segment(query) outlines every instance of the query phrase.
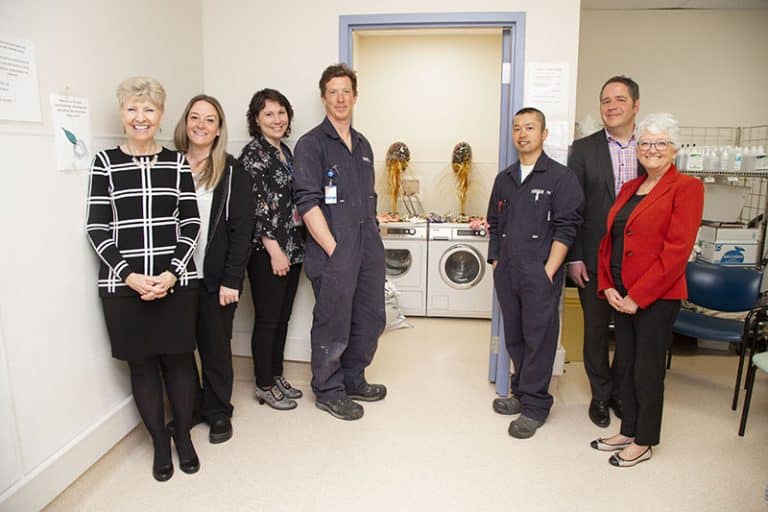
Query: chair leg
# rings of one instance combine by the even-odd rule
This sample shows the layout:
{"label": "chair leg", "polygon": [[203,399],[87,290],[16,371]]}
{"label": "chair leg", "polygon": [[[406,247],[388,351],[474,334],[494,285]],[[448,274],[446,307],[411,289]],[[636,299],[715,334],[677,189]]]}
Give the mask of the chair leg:
{"label": "chair leg", "polygon": [[667,356],[667,361],[666,368],[668,371],[671,367],[671,362],[672,356],[671,345],[668,349]]}
{"label": "chair leg", "polygon": [[743,369],[745,357],[745,353],[747,352],[747,343],[742,343],[742,348],[740,352],[736,381],[734,390],[734,394],[732,402],[732,410],[736,411],[738,402],[738,398],[740,390],[741,380]]}
{"label": "chair leg", "polygon": [[755,377],[757,367],[750,362],[746,378],[746,390],[738,435],[743,437],[745,433],[745,429],[751,400]]}

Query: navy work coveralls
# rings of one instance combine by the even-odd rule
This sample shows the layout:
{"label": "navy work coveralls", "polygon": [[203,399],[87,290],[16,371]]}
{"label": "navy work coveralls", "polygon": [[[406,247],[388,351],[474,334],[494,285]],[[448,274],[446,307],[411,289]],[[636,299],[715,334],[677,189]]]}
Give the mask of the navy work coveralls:
{"label": "navy work coveralls", "polygon": [[[365,385],[364,369],[372,362],[379,338],[386,325],[384,288],[385,274],[385,254],[376,219],[376,194],[374,190],[373,152],[367,139],[357,131],[351,130],[352,149],[351,153],[327,117],[322,123],[302,136],[295,147],[294,192],[298,213],[303,215],[315,206],[319,206],[336,241],[337,245],[330,259],[313,237],[308,237],[304,264],[306,274],[312,284],[316,301],[311,332],[312,389],[319,400],[337,400]],[[336,204],[326,200],[326,188],[330,185],[336,186]]]}
{"label": "navy work coveralls", "polygon": [[570,246],[575,238],[577,228],[583,221],[578,211],[583,199],[581,187],[573,172],[542,153],[524,182],[520,184],[520,161],[498,173],[492,192],[487,215],[490,237],[488,262],[498,261],[493,276],[503,319],[506,347],[514,364],[515,372],[511,382],[512,394],[521,401],[523,415],[541,421],[547,419],[553,400],[548,391],[557,344],[559,325],[558,309],[564,278],[563,268],[558,269],[551,283],[544,270],[552,243],[556,240]]}

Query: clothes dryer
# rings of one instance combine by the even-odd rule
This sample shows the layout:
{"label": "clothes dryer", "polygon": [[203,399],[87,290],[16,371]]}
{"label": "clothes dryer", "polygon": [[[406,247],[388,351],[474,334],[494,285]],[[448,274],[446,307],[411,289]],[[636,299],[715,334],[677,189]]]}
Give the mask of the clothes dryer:
{"label": "clothes dryer", "polygon": [[492,267],[487,263],[488,245],[488,237],[485,229],[473,230],[466,223],[430,223],[429,228],[427,300],[427,316],[448,317],[491,318],[493,287]]}
{"label": "clothes dryer", "polygon": [[414,316],[425,316],[427,299],[427,273],[428,261],[427,238],[427,221],[417,223],[401,222],[381,223],[380,229],[385,251],[385,266],[386,278],[393,283],[398,293],[398,306],[403,314]]}

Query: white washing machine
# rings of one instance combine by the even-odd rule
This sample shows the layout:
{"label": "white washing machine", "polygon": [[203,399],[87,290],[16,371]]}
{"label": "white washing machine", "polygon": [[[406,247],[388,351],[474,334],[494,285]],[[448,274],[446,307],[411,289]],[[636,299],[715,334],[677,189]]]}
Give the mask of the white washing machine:
{"label": "white washing machine", "polygon": [[438,223],[430,223],[429,230],[427,301],[427,316],[452,317],[492,318],[493,279],[492,268],[486,261],[488,250],[488,239],[485,229],[475,231],[469,228],[469,224]]}
{"label": "white washing machine", "polygon": [[427,221],[417,223],[403,222],[381,223],[380,229],[385,251],[386,278],[393,283],[397,291],[398,306],[403,314],[414,316],[425,316],[427,300],[427,231]]}

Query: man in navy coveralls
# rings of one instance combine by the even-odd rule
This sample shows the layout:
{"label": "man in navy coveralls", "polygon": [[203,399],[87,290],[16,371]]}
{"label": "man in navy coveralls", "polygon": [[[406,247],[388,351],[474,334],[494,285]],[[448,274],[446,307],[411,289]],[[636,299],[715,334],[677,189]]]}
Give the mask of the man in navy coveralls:
{"label": "man in navy coveralls", "polygon": [[547,134],[544,114],[535,108],[524,108],[516,113],[513,123],[513,138],[520,160],[498,174],[492,192],[487,214],[490,236],[488,260],[494,266],[494,281],[503,319],[506,346],[514,365],[515,372],[511,384],[512,395],[508,398],[496,398],[492,409],[501,414],[521,414],[509,425],[509,435],[518,438],[530,438],[545,421],[554,402],[548,391],[557,345],[559,326],[559,304],[564,278],[563,263],[582,220],[578,212],[583,196],[578,179],[569,169],[549,158],[542,150]]}
{"label": "man in navy coveralls", "polygon": [[324,121],[301,137],[295,148],[294,194],[298,211],[309,231],[304,264],[307,277],[311,281],[316,301],[311,332],[313,387],[317,407],[340,419],[355,420],[363,416],[364,408],[353,400],[378,401],[386,396],[386,386],[367,383],[364,372],[374,357],[379,337],[386,325],[384,285],[385,277],[385,257],[376,219],[376,200],[372,149],[365,137],[351,127],[353,109],[357,99],[357,79],[355,73],[344,64],[328,66],[318,83],[326,114]]}

